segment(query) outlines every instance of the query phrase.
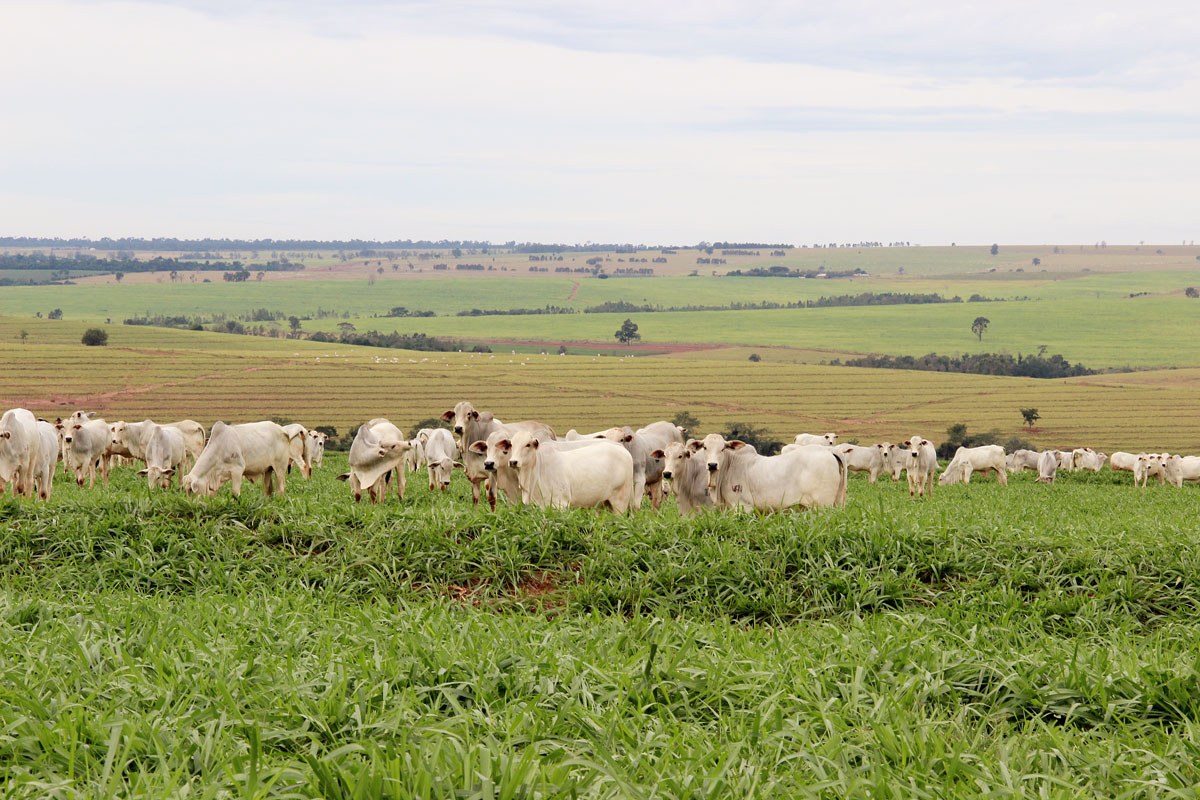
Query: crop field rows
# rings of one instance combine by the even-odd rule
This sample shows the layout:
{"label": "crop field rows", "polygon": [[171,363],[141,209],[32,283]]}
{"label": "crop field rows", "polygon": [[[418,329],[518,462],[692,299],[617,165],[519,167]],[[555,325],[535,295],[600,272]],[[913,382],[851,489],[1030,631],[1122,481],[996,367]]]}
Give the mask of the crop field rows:
{"label": "crop field rows", "polygon": [[[1195,400],[1200,370],[1096,376],[1058,381],[795,365],[664,358],[592,358],[499,354],[428,354],[261,339],[255,349],[233,353],[226,350],[174,349],[174,341],[128,349],[8,343],[0,345],[8,366],[1,398],[7,407],[23,405],[44,416],[57,416],[83,406],[113,419],[194,417],[205,423],[279,417],[346,429],[374,416],[387,416],[405,428],[466,398],[506,419],[540,418],[558,429],[592,429],[625,422],[639,425],[686,410],[699,417],[708,432],[735,420],[766,426],[782,438],[802,430],[836,430],[847,440],[903,439],[914,433],[937,437],[952,423],[963,422],[976,434],[994,429],[1045,446],[1088,445],[1100,448],[1200,452],[1200,417]],[[225,348],[240,344],[244,337],[172,332],[174,338],[198,340]],[[1043,417],[1036,431],[1022,430],[1018,408],[1037,407]]]}

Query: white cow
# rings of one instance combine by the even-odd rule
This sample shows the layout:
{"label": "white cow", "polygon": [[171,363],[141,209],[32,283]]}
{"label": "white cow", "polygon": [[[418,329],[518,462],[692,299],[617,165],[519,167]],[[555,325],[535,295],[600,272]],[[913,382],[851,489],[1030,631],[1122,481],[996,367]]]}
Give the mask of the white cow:
{"label": "white cow", "polygon": [[1037,467],[1038,475],[1037,481],[1044,483],[1052,484],[1055,480],[1058,467],[1058,460],[1056,451],[1048,450],[1040,454]]}
{"label": "white cow", "polygon": [[303,477],[307,478],[311,477],[312,466],[311,462],[312,454],[312,441],[307,428],[297,422],[281,426],[289,437],[289,471],[292,465],[297,467]]}
{"label": "white cow", "polygon": [[312,466],[316,467],[322,465],[327,439],[327,434],[321,431],[309,430],[308,435],[312,440],[311,450],[312,454]]}
{"label": "white cow", "polygon": [[739,440],[727,441],[719,434],[710,434],[701,441],[691,440],[687,446],[695,453],[703,452],[709,476],[708,488],[715,506],[722,508],[780,510],[795,506],[806,508],[843,506],[846,498],[847,471],[840,457],[826,446],[804,446],[777,456],[761,456],[751,445]]}
{"label": "white cow", "polygon": [[1132,453],[1118,451],[1109,456],[1108,463],[1110,470],[1114,471],[1124,471],[1135,472],[1138,456]]}
{"label": "white cow", "polygon": [[443,491],[450,488],[452,471],[456,464],[456,449],[453,437],[448,430],[440,428],[418,433],[418,439],[421,443],[421,449],[428,474],[430,492],[437,486]]}
{"label": "white cow", "polygon": [[64,441],[67,447],[67,463],[79,487],[87,480],[90,489],[94,486],[98,470],[105,486],[108,481],[108,463],[107,454],[111,440],[111,432],[106,421],[84,412],[75,412],[68,420],[64,429]]}
{"label": "white cow", "polygon": [[[131,457],[141,460],[145,460],[145,448],[151,435],[158,424],[147,419],[140,422],[115,422],[111,427],[112,444],[129,452]],[[204,427],[199,423],[189,418],[175,422],[163,424],[163,427],[171,427],[179,429],[183,435],[185,446],[185,458],[188,464],[194,463],[205,447],[206,435]]]}
{"label": "white cow", "polygon": [[147,478],[148,486],[152,489],[156,486],[166,489],[170,488],[173,476],[178,474],[187,455],[184,433],[176,427],[156,426],[145,446],[144,455],[146,467],[136,474]]}
{"label": "white cow", "polygon": [[887,442],[879,444],[884,457],[885,471],[891,475],[894,482],[899,480],[903,471],[907,468],[908,460],[908,451],[899,445]]}
{"label": "white cow", "polygon": [[281,426],[271,421],[264,421],[231,425],[218,421],[213,425],[208,442],[188,474],[181,479],[181,486],[187,494],[214,496],[225,482],[229,481],[234,497],[240,497],[243,479],[253,481],[262,478],[265,495],[285,494],[291,439]]}
{"label": "white cow", "polygon": [[1105,453],[1095,451],[1091,448],[1077,448],[1072,451],[1072,461],[1074,469],[1079,470],[1086,470],[1097,472],[1102,468],[1108,457]]}
{"label": "white cow", "polygon": [[[1009,472],[1019,472],[1026,469],[1039,472],[1040,475],[1040,468],[1041,460],[1044,454],[1032,450],[1024,449],[1019,449],[1010,454],[1006,458],[1006,467]],[[1057,458],[1055,458],[1057,469]]]}
{"label": "white cow", "polygon": [[510,441],[511,461],[515,469],[523,497],[528,503],[544,508],[590,508],[606,506],[616,513],[623,514],[630,510],[634,497],[634,459],[625,448],[599,439],[596,444],[581,444],[565,443],[561,449],[548,441],[545,447],[538,435],[529,431],[518,431]]}
{"label": "white cow", "polygon": [[643,494],[650,494],[653,509],[657,509],[661,503],[662,495],[661,485],[663,465],[662,461],[651,456],[652,452],[663,448],[672,441],[683,442],[683,435],[679,427],[669,422],[661,421],[636,431],[629,426],[614,427],[589,435],[595,438],[603,438],[621,445],[629,451],[634,463],[634,507],[639,509]]}
{"label": "white cow", "polygon": [[0,493],[7,491],[7,484],[12,483],[14,496],[33,497],[35,480],[43,459],[41,453],[43,444],[36,417],[27,409],[16,408],[6,411],[0,418]]}
{"label": "white cow", "polygon": [[1146,486],[1150,477],[1157,477],[1160,483],[1164,483],[1166,475],[1164,462],[1168,454],[1148,453],[1138,454],[1134,470],[1134,484],[1142,487]]}
{"label": "white cow", "polygon": [[708,473],[702,456],[694,455],[685,443],[671,442],[665,449],[653,451],[653,456],[664,461],[663,479],[670,482],[680,513],[687,516],[697,513],[704,507],[711,507],[713,504],[708,491]]}
{"label": "white cow", "polygon": [[1058,463],[1058,470],[1070,471],[1075,471],[1074,458],[1074,454],[1073,450],[1056,450],[1055,452]]}
{"label": "white cow", "polygon": [[348,459],[350,472],[337,476],[339,480],[348,481],[356,502],[360,501],[365,490],[372,502],[381,502],[386,499],[388,476],[395,475],[398,496],[402,501],[406,485],[406,474],[403,468],[404,455],[412,447],[397,427],[386,418],[375,418],[360,426],[352,443]]}
{"label": "white cow", "polygon": [[915,435],[910,438],[908,451],[907,472],[910,496],[932,496],[935,475],[937,470],[937,455],[934,446],[926,439]]}
{"label": "white cow", "polygon": [[[488,459],[489,445],[505,439],[511,440],[518,432],[524,431],[536,435],[541,441],[550,441],[556,438],[552,429],[542,423],[534,421],[524,421],[515,423],[496,423],[484,439],[473,441],[463,452],[464,471],[472,486],[473,503],[478,503],[482,484],[487,483],[487,499],[492,510],[495,510],[498,493],[502,491],[509,502],[520,502],[520,493],[515,475],[510,464],[505,459]],[[489,460],[493,463],[488,467]]]}
{"label": "white cow", "polygon": [[821,435],[802,433],[795,436],[794,443],[800,445],[818,445],[832,447],[837,444],[838,435],[832,432]]}
{"label": "white cow", "polygon": [[972,473],[994,471],[1000,485],[1007,485],[1008,481],[1004,448],[998,445],[986,445],[970,448],[960,446],[938,480],[941,486],[959,482],[969,484]]}
{"label": "white cow", "polygon": [[59,449],[59,437],[55,425],[43,419],[38,419],[37,423],[40,442],[38,461],[35,465],[33,476],[38,496],[42,500],[48,500],[52,491],[53,480]]}
{"label": "white cow", "polygon": [[884,472],[887,467],[884,452],[884,444],[868,445],[863,446],[848,444],[841,444],[833,447],[833,451],[839,455],[849,471],[868,473],[869,483],[874,484],[880,474]]}
{"label": "white cow", "polygon": [[1184,481],[1200,482],[1200,457],[1194,456],[1173,456],[1173,466],[1167,478],[1177,486],[1181,486]]}

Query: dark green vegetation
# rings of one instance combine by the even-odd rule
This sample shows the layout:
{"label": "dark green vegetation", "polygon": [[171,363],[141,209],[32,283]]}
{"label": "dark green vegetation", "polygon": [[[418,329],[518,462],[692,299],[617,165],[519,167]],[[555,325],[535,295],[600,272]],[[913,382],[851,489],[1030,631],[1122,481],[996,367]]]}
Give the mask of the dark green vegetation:
{"label": "dark green vegetation", "polygon": [[50,503],[0,502],[0,783],[6,796],[171,796],[187,788],[192,797],[699,797],[1188,796],[1198,779],[1200,583],[1194,488],[1137,490],[1108,473],[1064,476],[1051,488],[1016,477],[1007,490],[990,482],[938,489],[931,502],[910,502],[902,484],[854,482],[844,511],[766,517],[560,514],[505,508],[496,516],[472,508],[458,479],[452,497],[430,496],[415,475],[404,504],[354,506],[328,462],[311,482],[293,479],[286,498],[268,502],[251,486],[241,500],[154,494],[123,469],[112,487],[83,494],[61,480]]}
{"label": "dark green vegetation", "polygon": [[1081,364],[1072,364],[1059,353],[1049,356],[1018,353],[1015,358],[1009,353],[988,353],[953,355],[940,355],[935,352],[921,357],[876,355],[844,360],[834,359],[831,364],[859,367],[915,370],[990,375],[999,375],[1048,379],[1074,377],[1096,374],[1095,370],[1090,369]]}

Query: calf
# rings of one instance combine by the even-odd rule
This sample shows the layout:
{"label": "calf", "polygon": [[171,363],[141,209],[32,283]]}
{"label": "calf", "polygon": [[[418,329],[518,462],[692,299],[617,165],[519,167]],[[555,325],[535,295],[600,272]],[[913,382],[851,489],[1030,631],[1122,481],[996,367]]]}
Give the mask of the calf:
{"label": "calf", "polygon": [[909,441],[909,453],[907,465],[907,472],[910,496],[932,496],[934,479],[937,469],[937,459],[936,450],[930,441],[918,436],[912,436]]}

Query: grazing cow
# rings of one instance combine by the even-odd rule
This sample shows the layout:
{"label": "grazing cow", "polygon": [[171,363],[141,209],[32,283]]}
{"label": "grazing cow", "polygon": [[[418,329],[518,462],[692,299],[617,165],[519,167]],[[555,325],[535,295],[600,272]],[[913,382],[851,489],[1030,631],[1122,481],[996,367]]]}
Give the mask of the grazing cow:
{"label": "grazing cow", "polygon": [[693,451],[689,449],[685,443],[671,442],[665,449],[653,451],[652,455],[664,462],[663,479],[670,482],[681,515],[689,516],[699,512],[701,508],[713,506],[708,490],[708,473],[703,458],[698,455],[693,458]]}
{"label": "grazing cow", "polygon": [[21,408],[7,410],[0,418],[0,493],[5,493],[8,483],[12,483],[14,496],[33,497],[34,486],[42,460],[43,442],[36,417],[28,410]]}
{"label": "grazing cow", "polygon": [[931,496],[933,491],[934,477],[938,467],[936,451],[931,442],[919,436],[914,436],[909,439],[908,460],[906,465],[910,496]]}
{"label": "grazing cow", "polygon": [[37,423],[40,442],[40,447],[37,464],[35,464],[33,476],[38,497],[43,500],[49,499],[52,491],[53,480],[59,449],[59,436],[54,424],[42,419],[38,419]]}
{"label": "grazing cow", "polygon": [[170,488],[173,476],[179,473],[182,464],[186,456],[186,446],[183,432],[177,428],[157,425],[145,446],[144,455],[146,467],[136,474],[147,478],[148,487],[152,489],[156,486],[166,489]]}
{"label": "grazing cow", "polygon": [[360,426],[352,443],[348,459],[350,472],[337,476],[339,480],[348,481],[356,502],[360,501],[365,490],[372,502],[378,503],[386,499],[387,484],[392,474],[396,478],[398,498],[402,500],[406,486],[406,474],[403,468],[404,455],[412,446],[397,427],[386,418],[375,418]]}
{"label": "grazing cow", "polygon": [[290,438],[279,424],[269,421],[264,421],[230,425],[219,421],[213,424],[210,438],[189,473],[182,478],[181,485],[187,494],[214,496],[225,482],[230,482],[233,496],[240,497],[243,479],[253,481],[262,478],[265,495],[285,494],[287,469],[290,459]]}
{"label": "grazing cow", "polygon": [[297,422],[281,426],[289,437],[289,472],[293,465],[297,467],[303,477],[310,478],[312,469],[311,460],[312,455],[311,442],[308,429]]}
{"label": "grazing cow", "polygon": [[987,445],[972,448],[958,447],[953,458],[939,478],[939,484],[944,485],[960,482],[969,484],[972,473],[991,471],[995,473],[998,483],[1006,486],[1008,482],[1004,447],[997,445]]}
{"label": "grazing cow", "polygon": [[887,468],[884,451],[884,444],[869,445],[863,446],[847,444],[842,444],[834,446],[832,450],[840,456],[848,471],[868,473],[869,483],[875,484],[879,475]]}
{"label": "grazing cow", "polygon": [[709,476],[708,486],[714,505],[719,508],[780,510],[795,506],[806,508],[843,506],[846,498],[847,471],[840,457],[826,446],[804,446],[776,456],[761,456],[751,445],[739,440],[726,441],[720,434],[710,434],[702,441],[690,440],[687,447],[695,453],[703,452]]}
{"label": "grazing cow", "polygon": [[1054,483],[1058,466],[1058,460],[1056,451],[1048,450],[1039,455],[1037,467],[1039,482],[1050,484]]}
{"label": "grazing cow", "polygon": [[633,501],[634,469],[633,458],[625,448],[606,440],[591,442],[558,442],[542,439],[535,433],[525,430],[516,433],[511,440],[498,442],[498,447],[507,447],[523,498],[529,504],[544,508],[597,508],[606,506],[614,512],[623,514],[630,510]]}
{"label": "grazing cow", "polygon": [[456,464],[456,450],[453,438],[449,431],[441,427],[417,434],[422,444],[421,448],[428,473],[430,492],[437,486],[444,492],[450,487],[452,471]]}
{"label": "grazing cow", "polygon": [[838,436],[836,433],[828,433],[821,435],[802,433],[795,436],[794,443],[800,445],[816,445],[832,447],[836,445]]}
{"label": "grazing cow", "polygon": [[1091,448],[1077,448],[1072,451],[1072,462],[1074,470],[1086,470],[1097,472],[1102,468],[1108,457],[1105,453],[1095,451]]}
{"label": "grazing cow", "polygon": [[1114,471],[1124,471],[1135,472],[1138,456],[1129,452],[1118,451],[1109,456],[1108,463],[1110,470]]}
{"label": "grazing cow", "polygon": [[93,488],[98,470],[104,484],[107,485],[109,468],[107,455],[111,439],[111,432],[106,421],[84,412],[76,412],[68,419],[64,432],[64,441],[67,447],[67,463],[80,488],[87,479],[89,488]]}
{"label": "grazing cow", "polygon": [[[132,458],[145,460],[145,449],[151,435],[158,425],[151,420],[147,419],[140,422],[131,423],[122,421],[114,423],[111,427],[112,444],[114,448],[127,450]],[[183,435],[185,446],[185,459],[188,464],[193,464],[205,447],[206,439],[204,427],[194,420],[187,419],[176,422],[168,423],[162,426],[178,428]]]}
{"label": "grazing cow", "polygon": [[1074,471],[1074,454],[1073,450],[1057,450],[1055,452],[1058,463],[1058,469],[1066,471]]}
{"label": "grazing cow", "polygon": [[1019,449],[1006,457],[1006,469],[1010,472],[1018,472],[1027,469],[1040,473],[1040,468],[1041,460],[1044,454],[1032,450],[1024,449]]}

